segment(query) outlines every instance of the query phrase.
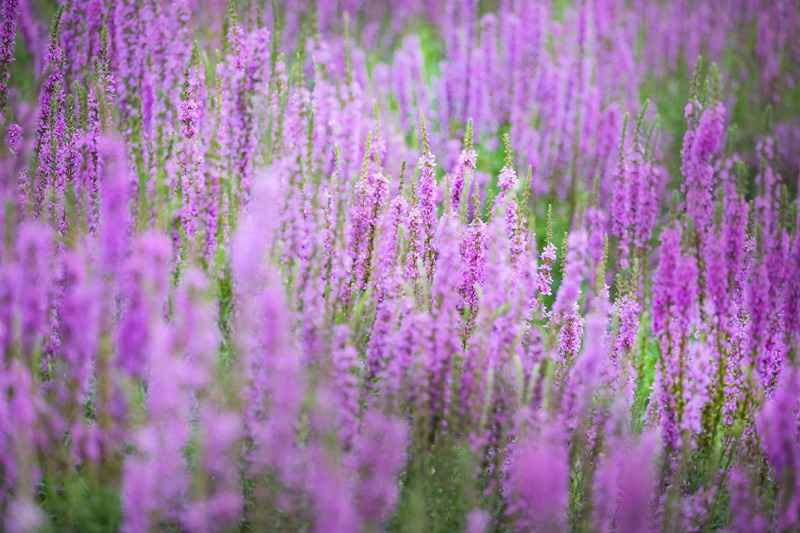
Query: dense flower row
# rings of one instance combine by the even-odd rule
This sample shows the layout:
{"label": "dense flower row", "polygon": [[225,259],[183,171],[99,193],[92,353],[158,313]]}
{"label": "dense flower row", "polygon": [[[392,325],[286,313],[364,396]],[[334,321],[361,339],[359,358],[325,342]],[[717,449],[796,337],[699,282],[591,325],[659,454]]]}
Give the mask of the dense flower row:
{"label": "dense flower row", "polygon": [[794,77],[800,66],[800,7],[789,1],[727,0],[657,2],[585,0],[575,2],[381,1],[236,2],[71,0],[56,10],[44,2],[3,0],[0,28],[0,349],[0,523],[4,530],[278,530],[789,531],[800,529],[800,249],[798,201],[800,98]]}

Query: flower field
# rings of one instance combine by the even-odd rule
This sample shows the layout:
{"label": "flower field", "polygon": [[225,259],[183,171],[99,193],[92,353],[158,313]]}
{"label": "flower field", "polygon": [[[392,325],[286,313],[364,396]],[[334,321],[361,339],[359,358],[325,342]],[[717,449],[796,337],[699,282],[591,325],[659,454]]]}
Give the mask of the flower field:
{"label": "flower field", "polygon": [[792,0],[146,0],[0,0],[0,530],[9,532],[108,531],[511,532],[800,532],[800,4]]}

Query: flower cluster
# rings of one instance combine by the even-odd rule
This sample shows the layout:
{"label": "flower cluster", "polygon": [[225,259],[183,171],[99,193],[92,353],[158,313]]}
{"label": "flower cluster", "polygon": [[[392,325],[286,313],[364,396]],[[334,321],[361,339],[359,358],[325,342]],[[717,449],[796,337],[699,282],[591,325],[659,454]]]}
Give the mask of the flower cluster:
{"label": "flower cluster", "polygon": [[800,225],[797,176],[800,121],[795,77],[800,65],[800,6],[790,1],[725,0],[525,2],[312,0],[293,2],[74,0],[64,3],[3,1],[0,25],[0,475],[0,530],[257,531],[793,531],[800,530]]}

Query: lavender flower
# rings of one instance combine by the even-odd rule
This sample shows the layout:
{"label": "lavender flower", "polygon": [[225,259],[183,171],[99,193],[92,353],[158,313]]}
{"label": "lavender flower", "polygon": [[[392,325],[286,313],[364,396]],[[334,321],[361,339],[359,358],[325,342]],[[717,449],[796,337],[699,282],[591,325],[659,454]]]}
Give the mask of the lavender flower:
{"label": "lavender flower", "polygon": [[22,129],[20,125],[15,123],[9,125],[6,135],[5,142],[6,140],[6,145],[11,152],[15,154],[17,153],[22,142]]}
{"label": "lavender flower", "polygon": [[51,273],[53,252],[53,237],[51,229],[38,223],[26,223],[20,229],[15,248],[15,255],[17,272],[15,278],[14,293],[14,308],[18,316],[10,317],[13,322],[6,324],[5,328],[17,337],[23,356],[29,361],[39,349],[37,345],[45,331],[49,309],[49,289],[53,281]]}
{"label": "lavender flower", "polygon": [[390,517],[399,496],[396,480],[406,460],[407,430],[403,422],[378,413],[370,412],[364,417],[362,428],[354,442],[353,454],[345,460],[353,463],[350,467],[352,472],[358,473],[354,495],[357,510],[364,522],[379,527]]}
{"label": "lavender flower", "polygon": [[152,321],[159,319],[163,312],[169,288],[170,248],[168,241],[159,233],[151,233],[143,236],[134,244],[130,263],[126,275],[125,302],[117,334],[119,349],[117,356],[119,366],[132,376],[144,376],[147,366],[151,340],[154,334]]}
{"label": "lavender flower", "polygon": [[709,223],[713,204],[711,193],[713,185],[713,170],[712,159],[716,152],[722,145],[724,107],[719,103],[706,109],[699,108],[698,102],[690,102],[687,106],[685,112],[689,127],[684,138],[684,144],[681,151],[682,161],[681,170],[685,178],[683,190],[686,195],[686,205],[687,213],[692,217],[699,228],[703,228]]}
{"label": "lavender flower", "polygon": [[14,61],[13,53],[14,49],[16,34],[16,28],[20,10],[20,4],[19,0],[10,0],[3,3],[2,10],[2,22],[0,25],[0,113],[4,110],[6,105],[8,94],[8,80],[10,79],[9,64]]}
{"label": "lavender flower", "polygon": [[458,161],[455,169],[452,174],[451,180],[450,201],[450,207],[453,212],[458,212],[461,206],[462,196],[464,193],[464,185],[469,183],[468,178],[468,171],[476,169],[477,159],[477,154],[472,145],[472,122],[470,121],[467,127],[467,131],[464,148],[458,157]]}
{"label": "lavender flower", "polygon": [[797,417],[798,374],[796,368],[791,368],[785,375],[774,397],[766,402],[757,420],[759,432],[763,440],[762,445],[770,466],[774,470],[780,495],[780,503],[776,510],[778,526],[782,529],[789,530],[800,523],[797,502],[800,492],[797,477],[792,473],[797,472],[800,459],[800,446],[792,436],[796,429]]}
{"label": "lavender flower", "polygon": [[[792,144],[799,116],[793,107],[800,7],[796,2],[575,2],[558,9],[521,2],[316,0],[301,10],[294,3],[152,2],[91,0],[66,2],[51,22],[37,2],[3,2],[0,41],[0,335],[0,528],[12,530],[400,530],[795,531],[799,526],[798,363],[800,308],[797,167]],[[640,91],[682,83],[680,67],[702,51],[723,66],[698,66],[689,84],[689,106],[659,92],[657,114],[637,102]],[[780,121],[750,119],[768,104],[780,112]],[[668,118],[683,110],[686,128],[652,116]],[[623,123],[624,109],[639,110],[635,124]],[[739,36],[756,32],[753,51]]]}
{"label": "lavender flower", "polygon": [[566,529],[566,509],[568,501],[568,492],[569,474],[565,448],[555,439],[556,435],[542,435],[531,441],[520,443],[515,452],[514,466],[509,483],[508,496],[510,500],[509,512],[517,516],[518,523],[528,528],[545,531],[560,531]]}
{"label": "lavender flower", "polygon": [[697,267],[694,258],[682,255],[680,242],[681,232],[675,227],[666,229],[662,235],[662,257],[655,277],[653,293],[653,330],[658,338],[662,354],[657,366],[654,391],[657,395],[658,406],[665,443],[674,449],[680,447],[681,441],[679,426],[685,403],[684,390],[688,356],[684,351],[696,313]]}
{"label": "lavender flower", "polygon": [[427,277],[430,281],[433,276],[433,267],[437,253],[434,244],[436,226],[437,208],[439,201],[439,196],[435,176],[435,157],[430,150],[424,116],[420,110],[420,118],[423,135],[423,153],[419,160],[419,166],[420,170],[418,188],[419,199],[418,204],[422,247],[420,252],[426,268]]}

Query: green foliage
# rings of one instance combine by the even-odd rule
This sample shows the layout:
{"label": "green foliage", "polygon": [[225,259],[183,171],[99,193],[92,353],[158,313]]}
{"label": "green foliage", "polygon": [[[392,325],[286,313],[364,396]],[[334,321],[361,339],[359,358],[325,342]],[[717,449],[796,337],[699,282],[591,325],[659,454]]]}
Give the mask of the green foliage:
{"label": "green foliage", "polygon": [[101,533],[118,530],[122,520],[119,488],[113,485],[102,484],[79,472],[75,472],[66,479],[44,481],[39,488],[40,498],[42,506],[49,519],[49,525],[43,532],[79,531],[89,533]]}
{"label": "green foliage", "polygon": [[472,510],[481,507],[484,502],[474,481],[474,474],[477,464],[475,456],[469,451],[466,443],[447,439],[435,443],[428,448],[417,448],[400,482],[402,489],[401,500],[396,513],[389,524],[389,530],[399,532],[444,532],[464,530],[466,515]]}

